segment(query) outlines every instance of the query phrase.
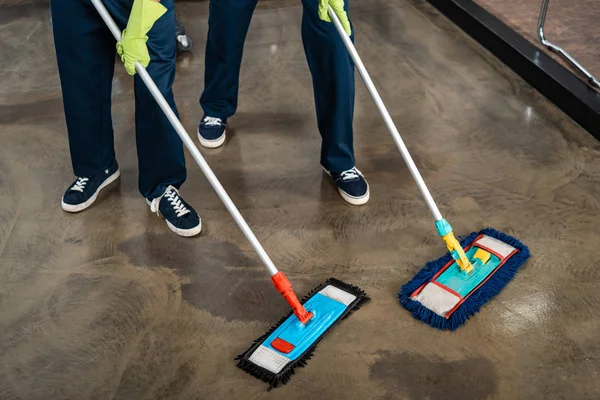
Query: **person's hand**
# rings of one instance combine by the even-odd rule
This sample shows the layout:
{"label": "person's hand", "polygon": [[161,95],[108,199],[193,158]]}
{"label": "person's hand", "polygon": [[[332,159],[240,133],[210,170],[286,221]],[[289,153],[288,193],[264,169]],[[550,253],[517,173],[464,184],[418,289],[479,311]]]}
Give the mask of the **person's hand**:
{"label": "person's hand", "polygon": [[341,22],[346,32],[350,37],[351,33],[351,29],[349,19],[347,14],[344,8],[344,0],[319,0],[319,6],[318,10],[319,18],[324,21],[328,22],[332,22],[330,17],[328,8],[331,7],[338,18]]}
{"label": "person's hand", "polygon": [[157,1],[153,0],[134,0],[132,8],[126,29],[122,33],[121,41],[117,43],[117,51],[121,58],[129,75],[136,75],[135,62],[138,61],[146,68],[150,62],[150,57],[146,43],[148,38],[147,34],[154,24],[167,10],[164,6]]}

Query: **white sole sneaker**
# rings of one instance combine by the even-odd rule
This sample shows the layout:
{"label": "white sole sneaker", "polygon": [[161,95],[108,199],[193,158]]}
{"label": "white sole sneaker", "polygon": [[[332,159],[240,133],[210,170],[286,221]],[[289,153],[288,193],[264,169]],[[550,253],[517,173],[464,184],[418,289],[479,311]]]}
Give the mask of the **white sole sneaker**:
{"label": "white sole sneaker", "polygon": [[209,140],[205,139],[201,136],[199,132],[199,128],[198,127],[197,132],[198,138],[201,145],[206,148],[210,148],[212,149],[217,148],[223,145],[226,139],[226,129],[223,133],[222,136],[217,139],[213,140]]}
{"label": "white sole sneaker", "polygon": [[109,177],[101,184],[93,195],[86,201],[82,203],[75,205],[68,204],[61,200],[61,206],[64,211],[71,213],[76,213],[84,210],[91,206],[95,202],[100,191],[111,183],[118,179],[120,176],[120,169],[119,169]]}
{"label": "white sole sneaker", "polygon": [[[365,194],[359,197],[352,196],[336,186],[341,197],[348,203],[352,205],[364,205],[369,201],[370,197],[370,188],[369,183],[365,181],[367,185],[367,190]],[[322,166],[323,171],[331,178],[331,174]],[[335,182],[334,183],[335,186]]]}
{"label": "white sole sneaker", "polygon": [[[199,219],[199,223],[196,227],[188,229],[181,229],[176,227],[168,221],[165,219],[166,223],[170,230],[180,236],[185,237],[192,237],[197,235],[201,233],[202,227],[202,222],[200,217]],[[151,206],[151,202],[147,199],[145,199],[148,206]]]}

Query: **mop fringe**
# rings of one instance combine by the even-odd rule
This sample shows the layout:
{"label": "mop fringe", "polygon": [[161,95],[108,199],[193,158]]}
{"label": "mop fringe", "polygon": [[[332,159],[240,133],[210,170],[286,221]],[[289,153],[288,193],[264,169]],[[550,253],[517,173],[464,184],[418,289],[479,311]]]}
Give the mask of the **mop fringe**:
{"label": "mop fringe", "polygon": [[[289,363],[283,370],[276,374],[249,361],[248,357],[280,326],[289,318],[294,314],[290,311],[287,315],[282,318],[263,335],[254,341],[253,345],[243,353],[235,357],[238,367],[253,376],[270,385],[268,391],[281,385],[286,384],[295,373],[295,369],[306,366],[307,362],[312,356],[323,335],[316,340],[314,344],[295,360]],[[349,305],[344,313],[332,326],[351,315],[355,311],[359,310],[361,306],[370,300],[369,296],[363,290],[356,286],[346,283],[334,278],[330,278],[325,282],[308,293],[301,301],[302,305],[312,297],[312,296],[327,286],[332,285],[340,289],[357,297],[355,301]]]}
{"label": "mop fringe", "polygon": [[519,251],[508,259],[484,284],[465,300],[463,304],[447,319],[435,313],[416,301],[411,300],[410,296],[413,292],[432,279],[437,272],[453,259],[450,253],[436,260],[428,262],[422,270],[410,281],[402,287],[398,294],[400,304],[412,313],[414,317],[436,328],[443,330],[454,330],[463,324],[486,303],[503,289],[513,278],[518,270],[530,256],[529,248],[518,240],[508,235],[491,228],[486,228],[478,233],[476,232],[461,240],[461,246],[464,248],[470,244],[481,234],[492,237],[512,246]]}

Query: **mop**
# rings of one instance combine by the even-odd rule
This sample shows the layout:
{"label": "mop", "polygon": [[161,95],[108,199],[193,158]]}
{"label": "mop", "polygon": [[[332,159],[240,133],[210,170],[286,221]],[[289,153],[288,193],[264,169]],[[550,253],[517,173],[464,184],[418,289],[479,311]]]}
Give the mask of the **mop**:
{"label": "mop", "polygon": [[[136,61],[135,66],[137,72],[219,197],[263,263],[270,275],[273,285],[286,301],[293,311],[283,318],[268,332],[256,341],[251,348],[236,358],[240,368],[269,384],[269,389],[287,383],[296,368],[305,366],[316,346],[326,332],[335,324],[349,315],[369,299],[366,293],[358,287],[331,278],[311,292],[300,303],[288,278],[278,270],[201,154],[142,64]],[[121,41],[121,32],[100,0],[90,0],[117,41]]]}
{"label": "mop", "polygon": [[451,226],[439,210],[371,79],[351,40],[345,32],[341,23],[330,6],[329,14],[371,96],[396,144],[435,220],[436,229],[448,248],[449,253],[437,260],[428,263],[412,280],[402,287],[398,295],[401,305],[413,313],[414,317],[427,323],[436,328],[453,330],[460,326],[484,304],[503,289],[529,257],[529,249],[515,238],[490,228],[471,234],[459,243],[454,234]]}

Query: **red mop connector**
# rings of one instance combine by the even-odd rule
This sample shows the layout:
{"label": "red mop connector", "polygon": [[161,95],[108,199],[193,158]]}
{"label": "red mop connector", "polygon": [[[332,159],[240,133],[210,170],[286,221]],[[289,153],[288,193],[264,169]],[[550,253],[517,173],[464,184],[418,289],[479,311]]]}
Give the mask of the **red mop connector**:
{"label": "red mop connector", "polygon": [[282,272],[278,272],[271,277],[273,283],[275,287],[281,294],[290,306],[292,309],[294,314],[303,325],[310,320],[313,315],[311,312],[307,312],[303,305],[299,301],[294,291],[290,282],[286,276]]}

